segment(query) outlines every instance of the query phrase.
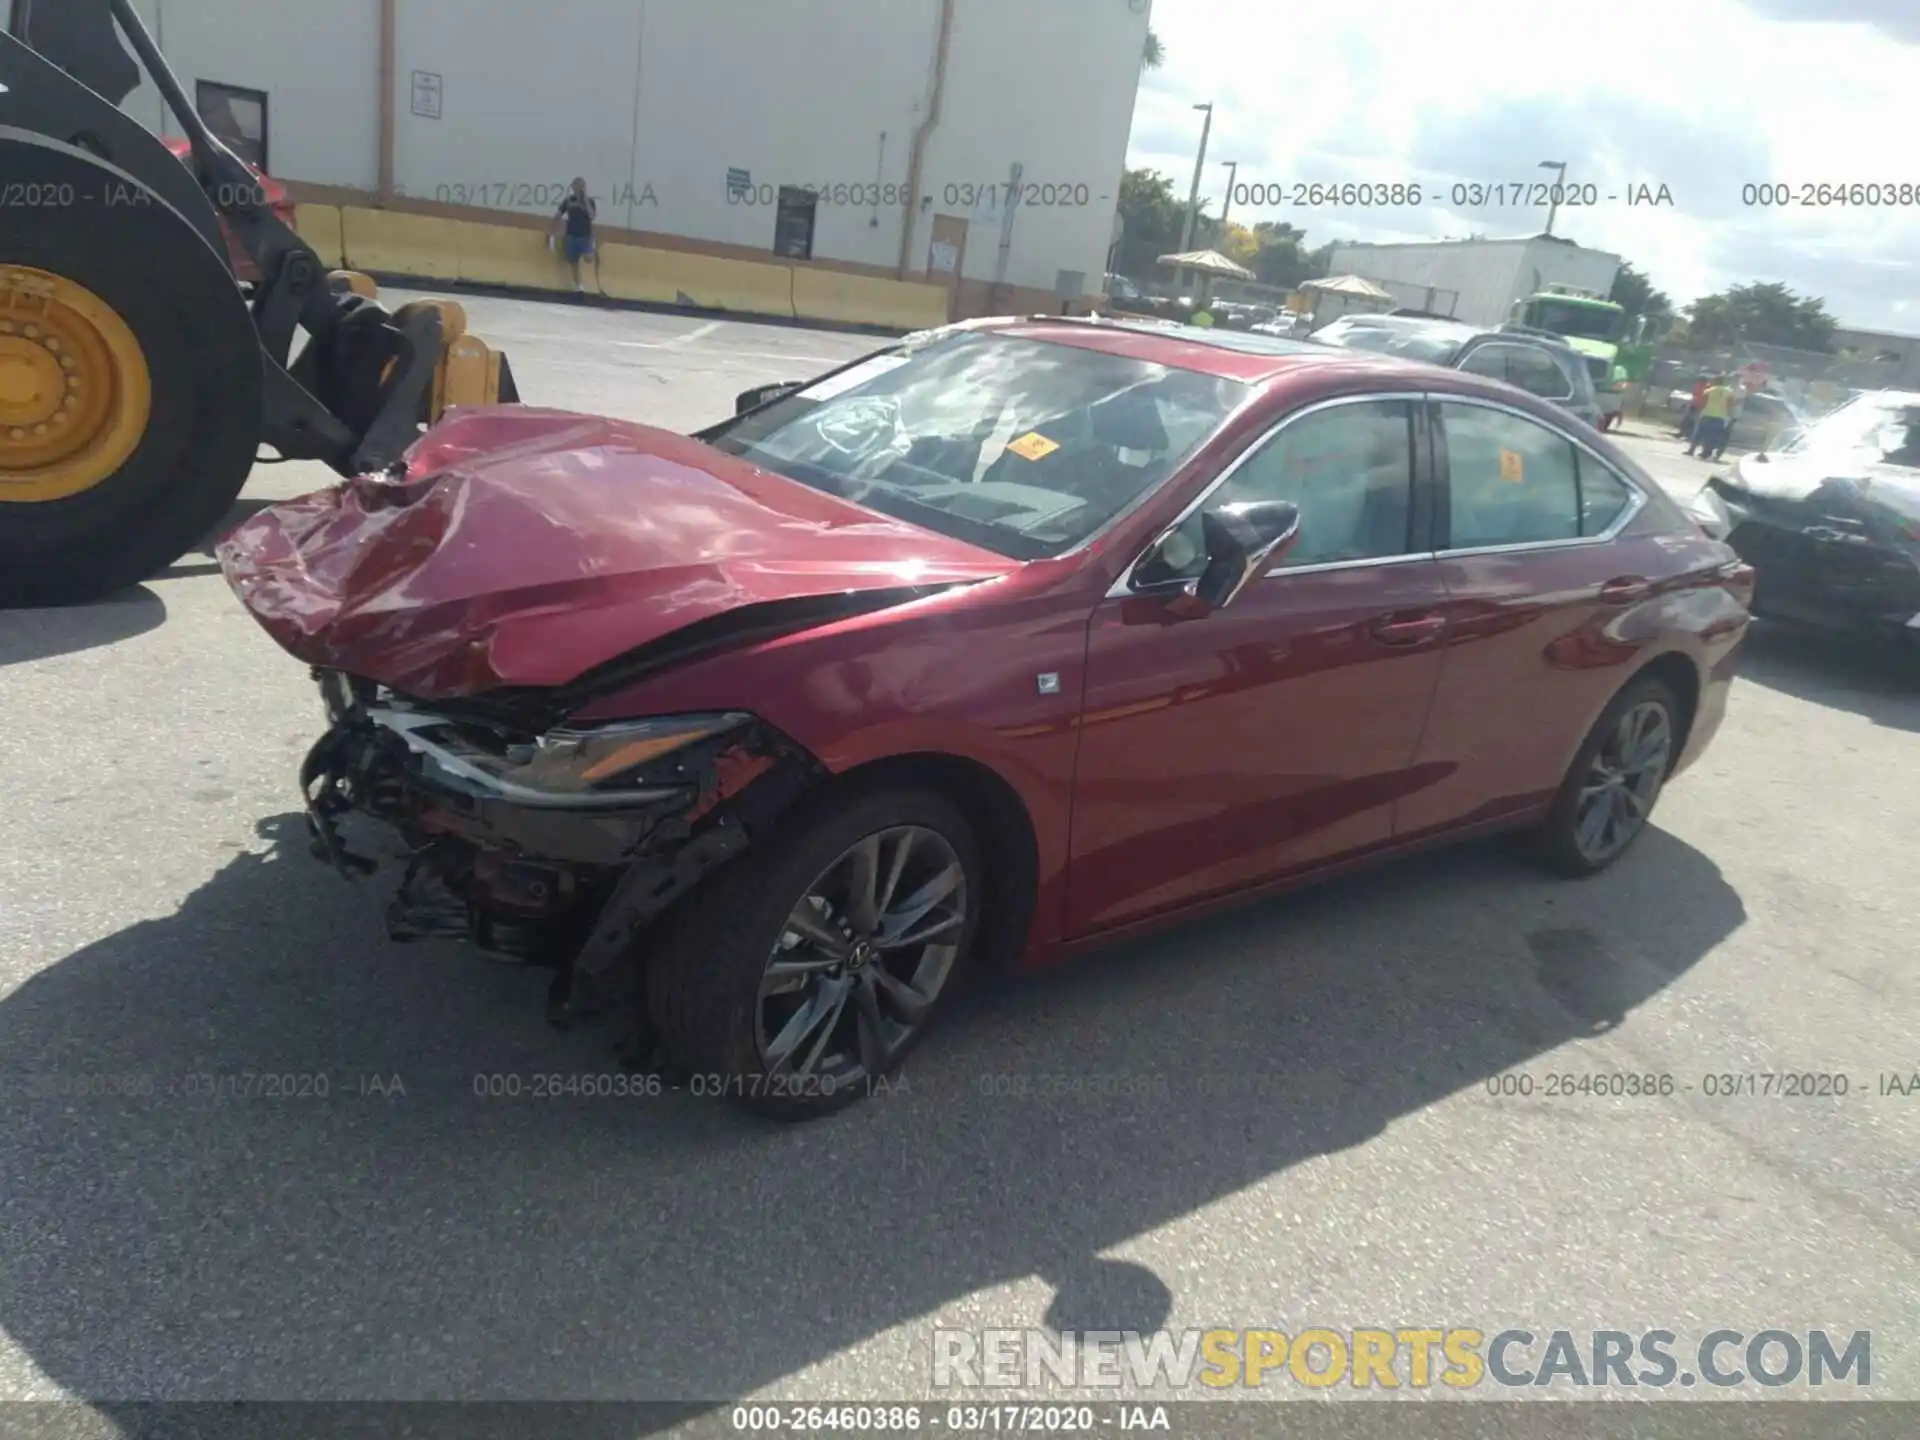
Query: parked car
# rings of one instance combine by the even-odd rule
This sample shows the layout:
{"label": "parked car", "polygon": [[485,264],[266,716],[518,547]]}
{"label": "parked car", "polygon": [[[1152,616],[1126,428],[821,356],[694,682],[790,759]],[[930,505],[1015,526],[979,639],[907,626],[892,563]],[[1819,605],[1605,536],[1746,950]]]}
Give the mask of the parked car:
{"label": "parked car", "polygon": [[330,723],[301,771],[317,850],[353,873],[367,868],[352,834],[369,816],[397,829],[409,860],[389,921],[400,935],[457,934],[557,965],[555,1004],[632,1015],[647,1050],[763,1112],[810,1116],[857,1097],[902,1061],[974,967],[1041,961],[1203,909],[1448,839],[1514,828],[1568,876],[1605,870],[1641,835],[1664,784],[1697,758],[1721,724],[1751,576],[1731,550],[1700,532],[1633,459],[1550,404],[1468,372],[1249,334],[1107,320],[971,321],[916,336],[792,390],[763,386],[736,415],[688,437],[635,423],[522,406],[456,412],[413,446],[403,469],[262,509],[218,547],[225,574],[252,617],[318,676]]}
{"label": "parked car", "polygon": [[[290,227],[295,226],[297,210],[285,186],[255,166],[248,166],[259,185],[261,201],[267,205],[275,216]],[[258,283],[260,276],[257,265],[222,220],[221,227],[227,244],[229,264],[237,279],[246,284]],[[192,166],[191,144],[185,137],[164,137],[163,141],[171,152],[185,164]]]}
{"label": "parked car", "polygon": [[1800,425],[1800,417],[1783,397],[1763,391],[1746,397],[1740,402],[1728,440],[1730,447],[1754,451],[1767,450],[1776,436],[1785,436]]}
{"label": "parked car", "polygon": [[1145,298],[1137,285],[1129,277],[1108,271],[1104,277],[1104,292],[1107,298],[1113,302],[1130,304],[1140,302]]}
{"label": "parked car", "polygon": [[1271,319],[1255,323],[1251,328],[1255,333],[1283,338],[1302,338],[1312,329],[1311,318],[1307,315],[1284,311],[1279,311]]}
{"label": "parked car", "polygon": [[1728,513],[1728,542],[1758,573],[1755,613],[1830,629],[1852,631],[1920,648],[1920,392],[1868,391],[1804,430],[1788,434],[1779,449],[1746,455],[1708,483]]}
{"label": "parked car", "polygon": [[1313,332],[1312,341],[1401,356],[1500,380],[1553,403],[1597,429],[1601,427],[1602,412],[1585,356],[1562,344],[1540,336],[1483,329],[1455,321],[1376,314],[1342,317]]}

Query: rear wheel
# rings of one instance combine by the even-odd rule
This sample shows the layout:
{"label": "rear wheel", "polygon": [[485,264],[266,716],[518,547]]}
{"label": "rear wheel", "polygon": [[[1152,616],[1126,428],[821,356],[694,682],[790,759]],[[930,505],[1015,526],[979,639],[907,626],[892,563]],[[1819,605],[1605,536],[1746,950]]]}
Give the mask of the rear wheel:
{"label": "rear wheel", "polygon": [[79,603],[137,583],[164,568],[213,528],[244,484],[257,448],[263,379],[258,337],[232,274],[185,217],[133,178],[84,151],[20,131],[0,131],[0,174],[7,175],[9,194],[35,203],[0,206],[0,606]]}
{"label": "rear wheel", "polygon": [[1657,678],[1645,677],[1629,683],[1596,722],[1569,769],[1539,836],[1541,857],[1556,872],[1575,877],[1597,874],[1619,859],[1643,831],[1676,757],[1682,712],[1671,689]]}
{"label": "rear wheel", "polygon": [[861,1097],[897,1069],[959,987],[977,927],[984,884],[976,840],[964,816],[937,792],[887,789],[831,798],[691,895],[673,914],[648,962],[648,1006],[667,1050],[692,1076],[691,1089],[727,1096],[752,1110],[786,1120],[830,1113]]}

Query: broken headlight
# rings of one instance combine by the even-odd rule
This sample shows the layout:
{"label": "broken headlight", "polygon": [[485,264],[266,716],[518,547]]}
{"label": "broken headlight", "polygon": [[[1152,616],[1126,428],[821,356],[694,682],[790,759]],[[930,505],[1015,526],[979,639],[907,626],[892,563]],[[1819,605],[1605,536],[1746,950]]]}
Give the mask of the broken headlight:
{"label": "broken headlight", "polygon": [[673,798],[698,779],[678,772],[670,757],[681,750],[745,724],[752,717],[738,712],[685,715],[552,730],[532,741],[516,741],[423,712],[380,710],[369,715],[373,722],[397,734],[423,762],[424,778],[457,788],[482,791],[519,804],[545,808],[595,808],[637,804]]}

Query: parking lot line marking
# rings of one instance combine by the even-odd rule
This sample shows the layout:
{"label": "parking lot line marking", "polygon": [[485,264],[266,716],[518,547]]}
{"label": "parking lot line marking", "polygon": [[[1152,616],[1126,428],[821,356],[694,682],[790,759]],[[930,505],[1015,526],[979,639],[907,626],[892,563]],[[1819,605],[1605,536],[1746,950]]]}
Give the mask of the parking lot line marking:
{"label": "parking lot line marking", "polygon": [[675,349],[702,339],[721,329],[726,322],[707,322],[684,334],[662,341],[643,342],[637,341],[618,341],[613,343],[625,348],[662,349]]}

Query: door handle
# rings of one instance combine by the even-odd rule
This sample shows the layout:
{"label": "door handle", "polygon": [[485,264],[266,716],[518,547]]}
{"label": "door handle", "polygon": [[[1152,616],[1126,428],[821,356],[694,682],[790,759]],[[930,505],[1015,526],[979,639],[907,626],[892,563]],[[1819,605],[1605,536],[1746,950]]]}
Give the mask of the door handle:
{"label": "door handle", "polygon": [[1421,616],[1396,618],[1384,617],[1376,621],[1372,627],[1372,635],[1383,645],[1406,647],[1422,644],[1437,638],[1444,632],[1448,623],[1443,615],[1423,615]]}
{"label": "door handle", "polygon": [[1644,598],[1651,590],[1650,582],[1643,577],[1625,576],[1609,580],[1599,588],[1599,598],[1603,603],[1616,605],[1632,603]]}

